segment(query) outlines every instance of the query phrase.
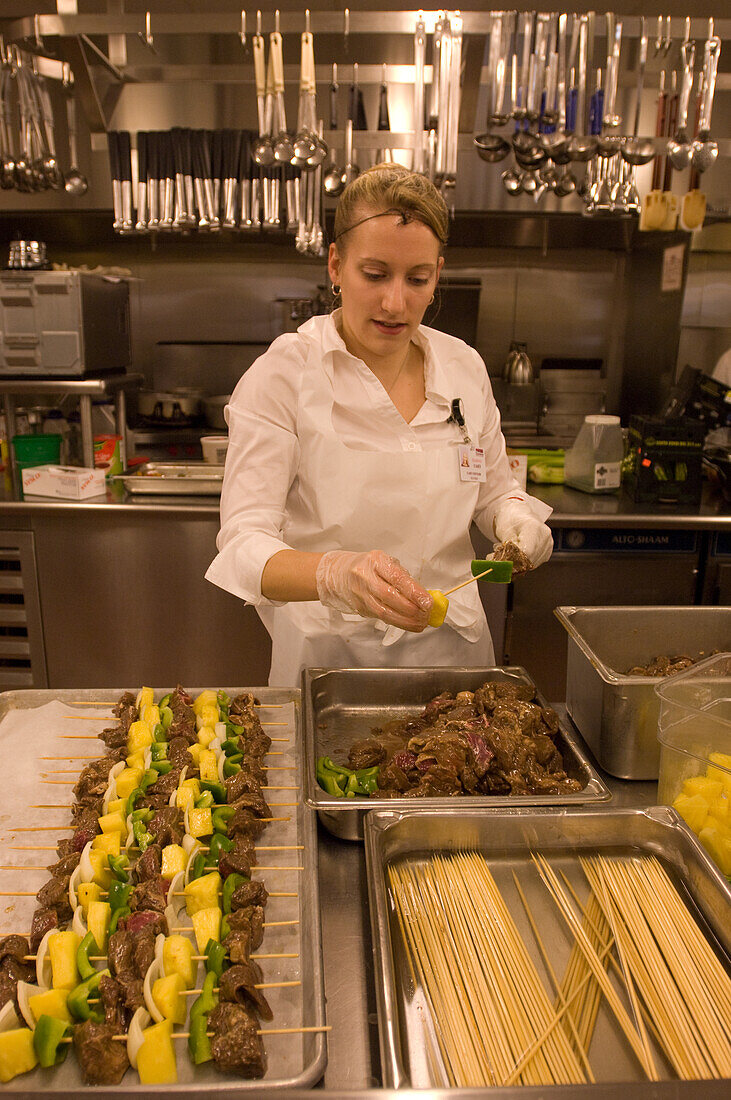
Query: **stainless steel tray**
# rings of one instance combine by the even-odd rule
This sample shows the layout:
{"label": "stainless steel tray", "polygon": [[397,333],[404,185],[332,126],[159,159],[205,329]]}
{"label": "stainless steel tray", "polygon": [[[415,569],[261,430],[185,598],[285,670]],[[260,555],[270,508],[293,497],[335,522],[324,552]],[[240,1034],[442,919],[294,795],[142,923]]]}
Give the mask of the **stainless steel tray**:
{"label": "stainless steel tray", "polygon": [[202,462],[194,463],[171,463],[151,461],[143,464],[134,470],[129,470],[108,480],[121,481],[127,491],[133,494],[172,495],[220,495],[222,485],[224,466]]}
{"label": "stainless steel tray", "polygon": [[[300,980],[302,985],[267,991],[274,1015],[271,1027],[323,1026],[325,1017],[315,818],[296,791],[272,791],[266,798],[272,804],[297,802],[296,806],[280,811],[288,820],[269,823],[262,845],[303,845],[302,851],[272,852],[268,864],[302,866],[303,871],[261,873],[269,889],[297,892],[295,898],[274,898],[269,901],[268,919],[296,919],[298,924],[266,929],[262,951],[296,953],[295,959],[261,960],[266,981]],[[95,732],[110,724],[109,710],[97,722],[66,719],[60,706],[38,715],[37,735],[19,745],[11,727],[30,716],[20,714],[49,704],[117,700],[126,688],[7,691],[0,694],[0,744],[5,776],[22,796],[6,794],[0,807],[0,853],[3,863],[45,866],[51,853],[6,851],[9,844],[44,843],[37,832],[33,841],[8,840],[19,821],[9,799],[29,806],[23,817],[24,827],[48,825],[61,825],[70,820],[70,814],[30,807],[49,791],[49,802],[71,804],[70,786],[39,787],[43,769],[62,769],[80,765],[39,762],[39,756],[95,753],[94,742],[60,740],[60,734]],[[265,1077],[251,1081],[220,1074],[210,1064],[194,1068],[182,1042],[177,1043],[179,1084],[158,1088],[140,1085],[135,1072],[130,1069],[119,1086],[95,1090],[111,1097],[186,1095],[193,1098],[205,1091],[258,1094],[268,1091],[311,1087],[321,1079],[327,1062],[326,1036],[323,1032],[270,1036],[263,1039],[269,1064]],[[283,754],[272,759],[279,765],[293,764],[293,770],[274,774],[287,776],[280,784],[300,787],[303,770],[300,693],[290,689],[225,687],[229,695],[251,690],[262,704],[281,704],[285,709],[271,710],[266,720],[287,722],[286,726],[269,730],[273,737],[288,738],[271,746]],[[45,1092],[76,1099],[85,1092],[75,1058],[69,1057],[62,1066],[19,1076],[1,1090],[24,1094]],[[2,910],[0,933],[27,931],[36,902],[24,896]],[[37,890],[49,876],[28,872],[2,872],[3,890]],[[46,843],[55,844],[60,833],[54,832]],[[171,688],[155,689],[156,699]],[[78,708],[77,713],[88,715],[92,708]],[[194,695],[203,689],[190,687]]]}
{"label": "stainless steel tray", "polygon": [[[450,806],[440,812],[380,811],[368,814],[365,824],[365,848],[376,975],[376,987],[381,1058],[385,1087],[427,1088],[432,1084],[426,1049],[439,1050],[428,1034],[429,1024],[418,984],[416,989],[388,891],[387,867],[397,862],[423,863],[436,853],[475,849],[484,855],[548,990],[551,988],[511,875],[516,871],[545,943],[549,946],[554,970],[561,977],[571,946],[560,916],[531,864],[530,852],[542,852],[556,869],[565,871],[582,896],[589,892],[577,861],[580,854],[629,855],[653,854],[661,860],[701,928],[727,966],[731,966],[731,888],[678,815],[667,807],[632,810],[591,809],[566,811],[559,809],[517,810],[486,815],[474,812],[471,805]],[[639,1081],[639,1068],[602,1007],[591,1049],[591,1063],[598,1081]],[[673,1081],[673,1099],[701,1097],[706,1083]],[[648,1096],[654,1087],[645,1081]]]}
{"label": "stainless steel tray", "polygon": [[[363,839],[363,816],[372,809],[414,807],[413,799],[338,799],[328,795],[318,784],[315,773],[317,758],[326,754],[340,759],[355,739],[368,736],[372,727],[415,712],[441,691],[473,690],[488,680],[520,682],[536,689],[526,670],[517,666],[501,668],[438,668],[307,670],[303,673],[303,697],[305,736],[305,778],[307,803],[316,809],[324,826],[337,837],[355,841]],[[578,805],[611,799],[611,793],[587,759],[576,735],[562,727],[555,741],[565,761],[568,774],[582,783],[582,790],[574,794],[548,795],[464,796],[472,808],[495,810],[505,806],[547,805],[556,804]],[[419,809],[435,809],[444,805],[444,798],[425,798],[418,801]]]}
{"label": "stainless steel tray", "polygon": [[566,704],[569,714],[604,769],[618,778],[641,780],[658,779],[660,748],[657,738],[659,703],[654,689],[664,678],[625,675],[625,670],[637,664],[645,664],[660,653],[676,654],[685,653],[695,658],[731,647],[731,607],[585,607],[563,606],[553,612],[568,634]]}

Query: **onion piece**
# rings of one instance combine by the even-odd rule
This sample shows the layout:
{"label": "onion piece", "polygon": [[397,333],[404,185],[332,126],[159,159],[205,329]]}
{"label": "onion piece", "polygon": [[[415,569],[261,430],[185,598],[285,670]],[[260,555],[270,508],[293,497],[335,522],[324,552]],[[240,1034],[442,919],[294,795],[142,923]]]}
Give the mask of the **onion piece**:
{"label": "onion piece", "polygon": [[185,806],[184,815],[184,830],[187,835],[190,831],[189,814],[189,804]]}
{"label": "onion piece", "polygon": [[168,892],[167,899],[168,906],[172,908],[178,913],[183,906],[184,901],[175,896],[182,893],[185,885],[185,871],[178,871],[172,879]]}
{"label": "onion piece", "polygon": [[87,933],[88,929],[84,916],[82,905],[78,905],[74,912],[71,928],[82,940]]}
{"label": "onion piece", "polygon": [[13,1001],[11,998],[0,1009],[0,1032],[16,1029],[22,1025],[16,1013]]}
{"label": "onion piece", "polygon": [[151,748],[148,746],[145,750],[143,756],[144,769],[146,770],[150,768],[152,759],[151,754]]}
{"label": "onion piece", "polygon": [[92,841],[88,841],[81,853],[81,857],[78,865],[79,873],[79,882],[88,882],[92,881],[94,875],[94,871],[89,854],[92,849]]}
{"label": "onion piece", "polygon": [[[202,846],[196,839],[185,835],[183,842],[183,847],[190,852],[185,872],[184,880],[186,887],[190,879],[190,875],[195,857]],[[186,841],[193,840],[195,845],[188,845],[186,848]]]}
{"label": "onion piece", "polygon": [[81,865],[79,863],[71,874],[69,881],[69,904],[74,911],[78,905],[77,890],[81,882]]}
{"label": "onion piece", "polygon": [[169,931],[173,928],[177,927],[178,915],[178,910],[173,905],[167,905],[164,911],[165,920]]}
{"label": "onion piece", "polygon": [[218,777],[221,783],[225,783],[225,779],[223,769],[227,758],[222,751],[218,754],[217,761],[217,771]]}
{"label": "onion piece", "polygon": [[164,945],[166,937],[164,933],[159,933],[156,938],[155,943],[155,947],[154,958],[160,963],[160,974],[164,977],[163,954]]}
{"label": "onion piece", "polygon": [[220,721],[215,724],[214,729],[217,737],[222,741],[226,738],[227,731],[226,722]]}
{"label": "onion piece", "polygon": [[36,1025],[36,1021],[30,1008],[29,999],[32,996],[47,991],[44,987],[23,981],[18,981],[17,990],[18,1007],[23,1018],[29,1027],[34,1030]]}
{"label": "onion piece", "polygon": [[126,761],[122,760],[113,765],[108,774],[108,785],[103,798],[103,812],[107,814],[109,802],[116,797],[116,777],[126,768]]}
{"label": "onion piece", "polygon": [[52,969],[50,961],[48,957],[48,942],[51,936],[60,930],[52,927],[43,937],[37,950],[36,959],[36,973],[38,985],[44,988],[51,988],[52,984]]}
{"label": "onion piece", "polygon": [[130,812],[126,819],[127,836],[125,842],[125,850],[127,850],[134,845],[135,839],[133,829],[132,817]]}
{"label": "onion piece", "polygon": [[156,1005],[152,993],[152,987],[157,978],[161,976],[162,968],[162,961],[155,958],[148,968],[143,983],[143,993],[146,1007],[154,1022],[161,1022],[164,1018],[163,1014]]}
{"label": "onion piece", "polygon": [[150,1023],[151,1019],[150,1015],[144,1007],[140,1006],[134,1014],[130,1022],[127,1039],[127,1053],[131,1065],[135,1070],[137,1067],[137,1054],[144,1040],[143,1031]]}

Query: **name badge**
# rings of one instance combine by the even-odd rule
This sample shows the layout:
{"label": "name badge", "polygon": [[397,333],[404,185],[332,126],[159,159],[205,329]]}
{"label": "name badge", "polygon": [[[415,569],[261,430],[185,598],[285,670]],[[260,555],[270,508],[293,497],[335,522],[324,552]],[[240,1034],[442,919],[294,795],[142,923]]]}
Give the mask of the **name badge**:
{"label": "name badge", "polygon": [[485,458],[484,449],[465,444],[459,444],[458,449],[458,456],[460,479],[464,482],[486,482]]}

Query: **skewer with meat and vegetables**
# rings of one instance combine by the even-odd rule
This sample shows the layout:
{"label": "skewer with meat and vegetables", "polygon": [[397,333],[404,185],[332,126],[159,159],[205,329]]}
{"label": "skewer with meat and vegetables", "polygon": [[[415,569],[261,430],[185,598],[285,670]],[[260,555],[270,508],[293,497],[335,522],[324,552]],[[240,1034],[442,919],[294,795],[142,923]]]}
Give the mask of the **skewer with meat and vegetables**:
{"label": "skewer with meat and vegetables", "polygon": [[[261,943],[266,888],[249,877],[256,859],[253,842],[272,815],[261,791],[261,761],[270,745],[247,696],[232,701],[207,691],[194,702],[179,688],[155,706],[150,689],[143,689],[136,701],[128,692],[114,709],[120,723],[101,734],[111,752],[84,768],[74,788],[74,838],[59,842],[51,879],[41,890],[29,941],[14,935],[0,942],[0,990],[5,1001],[0,1022],[0,1077],[8,1079],[40,1062],[44,1066],[64,1059],[70,1029],[85,1080],[96,1085],[121,1081],[130,1054],[143,1082],[177,1079],[171,1036],[172,1023],[185,1018],[184,988],[193,984],[198,957],[221,976],[228,961],[245,967],[216,990],[224,1004],[230,995],[261,1005],[261,975],[249,952]],[[211,1057],[228,1072],[263,1073],[263,1051],[255,1058],[255,1043],[249,1041],[247,1062],[236,1069],[235,1044],[224,1039],[236,1013],[222,1011],[215,1016]],[[178,913],[177,896],[185,899],[202,956],[193,956],[191,941],[170,927]],[[138,1026],[130,1030],[126,1046],[109,1042],[131,1022]],[[30,986],[34,950],[38,987]],[[197,837],[185,831],[192,815]],[[18,1009],[29,1027],[18,1027]],[[223,953],[229,944],[235,948],[229,960]],[[228,756],[221,749],[222,738],[229,742]],[[237,927],[221,927],[222,916]],[[222,904],[212,890],[220,884]],[[140,1024],[158,1021],[146,1030]],[[103,971],[93,964],[106,961]]]}
{"label": "skewer with meat and vegetables", "polygon": [[559,730],[557,713],[539,704],[530,685],[489,680],[475,691],[444,692],[429,701],[421,713],[391,721],[350,745],[347,767],[334,762],[327,756],[317,759],[317,777],[320,787],[333,797],[409,798],[463,795],[563,794],[580,790],[580,784],[566,774],[563,760],[554,740]]}

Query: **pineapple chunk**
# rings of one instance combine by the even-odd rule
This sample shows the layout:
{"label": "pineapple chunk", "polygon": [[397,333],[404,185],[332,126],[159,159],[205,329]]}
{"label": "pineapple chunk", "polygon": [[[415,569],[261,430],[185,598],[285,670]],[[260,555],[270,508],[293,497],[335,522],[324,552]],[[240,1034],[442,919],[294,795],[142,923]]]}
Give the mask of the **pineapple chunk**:
{"label": "pineapple chunk", "polygon": [[198,911],[218,906],[222,882],[219,871],[214,871],[192,880],[183,888],[186,899],[186,912],[191,916]]}
{"label": "pineapple chunk", "polygon": [[728,821],[731,826],[731,798],[724,793],[710,802],[709,809],[709,813],[721,821]]}
{"label": "pineapple chunk", "polygon": [[218,722],[220,717],[219,712],[219,707],[215,704],[205,704],[200,709],[196,718],[196,725],[199,730],[205,726],[214,726]]}
{"label": "pineapple chunk", "polygon": [[143,768],[127,768],[120,772],[116,779],[116,794],[119,799],[127,799],[131,793],[138,785],[143,773]]}
{"label": "pineapple chunk", "polygon": [[28,1028],[18,1028],[0,1033],[0,1082],[6,1083],[18,1075],[32,1070],[37,1064],[37,1058],[33,1043],[33,1032]]}
{"label": "pineapple chunk", "polygon": [[723,874],[731,877],[731,830],[711,827],[704,827],[699,834],[699,839],[711,857],[717,864]]}
{"label": "pineapple chunk", "polygon": [[99,825],[103,833],[119,833],[126,832],[126,820],[122,812],[117,812],[104,814],[98,818]]}
{"label": "pineapple chunk", "polygon": [[186,988],[185,983],[181,975],[177,973],[172,974],[156,979],[152,988],[152,997],[155,1004],[165,1018],[174,1024],[183,1024],[186,1019],[187,1008],[185,999],[181,994]]}
{"label": "pineapple chunk", "polygon": [[144,772],[145,764],[145,754],[143,750],[139,750],[129,754],[126,758],[126,763],[129,768],[141,768]]}
{"label": "pineapple chunk", "polygon": [[215,739],[216,735],[214,727],[210,725],[202,725],[198,731],[197,736],[197,742],[205,748],[208,748],[210,742]]}
{"label": "pineapple chunk", "polygon": [[672,805],[686,822],[693,832],[698,833],[703,827],[708,816],[709,804],[708,800],[699,794],[693,795],[688,795],[681,793],[675,799]]}
{"label": "pineapple chunk", "polygon": [[136,699],[136,706],[139,714],[144,707],[154,704],[154,693],[152,688],[145,686],[143,686],[138,693]]}
{"label": "pineapple chunk", "polygon": [[203,746],[199,745],[197,742],[188,746],[188,752],[192,758],[195,765],[198,766],[199,760],[200,755],[203,750]]}
{"label": "pineapple chunk", "polygon": [[188,833],[194,837],[203,837],[211,835],[213,831],[212,814],[210,808],[193,808],[188,811]]}
{"label": "pineapple chunk", "polygon": [[137,1069],[141,1084],[170,1084],[177,1083],[177,1068],[173,1042],[171,1038],[172,1023],[169,1019],[143,1029],[143,1040],[137,1055]]}
{"label": "pineapple chunk", "polygon": [[140,719],[150,727],[150,729],[154,730],[155,726],[160,723],[160,711],[158,706],[153,703],[145,706],[140,709]]}
{"label": "pineapple chunk", "polygon": [[196,798],[196,796],[191,788],[182,786],[176,790],[176,806],[180,809],[184,811],[189,808],[193,808]]}
{"label": "pineapple chunk", "polygon": [[215,753],[204,748],[199,755],[198,764],[201,781],[217,782],[218,778],[217,764]]}
{"label": "pineapple chunk", "polygon": [[170,882],[177,873],[185,870],[187,859],[186,852],[182,846],[175,844],[165,846],[162,850],[161,867],[161,875]]}
{"label": "pineapple chunk", "polygon": [[107,853],[98,849],[92,848],[89,852],[89,859],[91,863],[93,872],[93,881],[101,887],[102,891],[107,890],[113,876],[108,863]]}
{"label": "pineapple chunk", "polygon": [[197,962],[193,958],[194,951],[192,942],[184,936],[173,934],[166,937],[163,948],[163,972],[165,976],[177,973],[183,980],[185,988],[192,988],[195,984],[197,969]]}
{"label": "pineapple chunk", "polygon": [[106,855],[119,856],[121,848],[121,832],[103,832],[95,837],[92,842],[92,851],[94,850],[102,852]]}
{"label": "pineapple chunk", "polygon": [[84,916],[87,915],[89,906],[92,901],[99,901],[101,893],[101,888],[99,884],[95,882],[80,883],[77,889],[77,899],[83,910]]}
{"label": "pineapple chunk", "polygon": [[79,936],[72,931],[59,931],[48,938],[48,950],[52,971],[52,988],[57,989],[72,990],[80,981],[76,960],[77,949],[81,941]]}
{"label": "pineapple chunk", "polygon": [[124,818],[126,810],[126,798],[119,797],[111,800],[108,804],[107,811],[108,814],[120,813]]}
{"label": "pineapple chunk", "polygon": [[190,778],[184,780],[180,787],[188,788],[192,790],[196,799],[201,795],[201,788],[199,778]]}
{"label": "pineapple chunk", "polygon": [[198,697],[193,701],[192,708],[196,715],[200,714],[204,706],[216,706],[217,710],[217,691],[208,689],[200,693]]}
{"label": "pineapple chunk", "polygon": [[127,748],[129,753],[134,753],[143,750],[151,744],[153,739],[152,728],[145,722],[138,721],[132,723],[129,728],[127,742]]}
{"label": "pineapple chunk", "polygon": [[706,770],[707,777],[713,780],[721,782],[725,791],[731,796],[731,755],[718,752],[714,752],[709,754],[708,758],[711,763]]}
{"label": "pineapple chunk", "polygon": [[706,776],[695,776],[686,780],[683,785],[682,792],[690,796],[701,795],[710,802],[721,794],[723,787],[723,783],[719,780],[710,779]]}
{"label": "pineapple chunk", "polygon": [[222,912],[218,906],[199,910],[193,914],[191,918],[199,954],[204,953],[208,940],[219,941]]}
{"label": "pineapple chunk", "polygon": [[94,901],[89,904],[87,923],[88,931],[92,933],[95,941],[101,953],[106,952],[109,925],[111,918],[111,907],[109,903],[104,901]]}
{"label": "pineapple chunk", "polygon": [[72,1023],[72,1017],[67,1007],[68,990],[59,988],[49,990],[30,996],[28,1001],[34,1020],[38,1021],[41,1015],[46,1015]]}

